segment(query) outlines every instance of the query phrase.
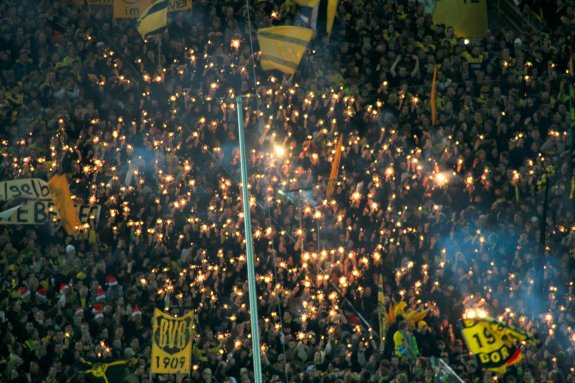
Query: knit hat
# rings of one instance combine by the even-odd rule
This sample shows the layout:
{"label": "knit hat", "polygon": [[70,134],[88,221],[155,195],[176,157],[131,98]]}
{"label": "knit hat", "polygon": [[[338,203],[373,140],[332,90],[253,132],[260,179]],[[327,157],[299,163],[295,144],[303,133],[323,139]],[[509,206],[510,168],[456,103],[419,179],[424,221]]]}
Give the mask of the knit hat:
{"label": "knit hat", "polygon": [[94,314],[94,319],[104,318],[103,317],[103,312],[101,311],[96,311]]}
{"label": "knit hat", "polygon": [[78,316],[84,313],[84,311],[82,307],[78,306],[74,308],[74,315]]}
{"label": "knit hat", "polygon": [[142,315],[140,308],[137,306],[133,309],[132,310],[131,317],[140,316]]}
{"label": "knit hat", "polygon": [[30,297],[31,294],[29,290],[25,287],[20,287],[18,291],[19,293],[20,298],[24,299],[28,297]]}
{"label": "knit hat", "polygon": [[118,284],[117,279],[115,277],[111,276],[107,276],[106,279],[106,283],[109,287],[113,286],[117,286]]}
{"label": "knit hat", "polygon": [[41,288],[36,292],[35,297],[38,299],[45,301],[47,298],[47,291],[43,288]]}
{"label": "knit hat", "polygon": [[96,297],[96,301],[101,301],[106,299],[106,295],[102,287],[100,286],[98,286],[97,294]]}

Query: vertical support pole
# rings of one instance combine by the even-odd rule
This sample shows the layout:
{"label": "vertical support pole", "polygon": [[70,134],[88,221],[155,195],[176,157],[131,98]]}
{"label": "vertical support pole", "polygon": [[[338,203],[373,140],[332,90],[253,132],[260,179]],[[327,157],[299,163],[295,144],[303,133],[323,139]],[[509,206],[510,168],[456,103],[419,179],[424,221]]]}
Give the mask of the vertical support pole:
{"label": "vertical support pole", "polygon": [[158,57],[158,75],[163,77],[161,61],[161,50],[162,50],[161,46],[162,42],[162,38],[161,34],[158,34],[157,37],[157,45],[158,53],[157,51]]}
{"label": "vertical support pole", "polygon": [[540,236],[539,240],[542,250],[542,257],[545,253],[546,229],[546,224],[548,209],[549,187],[549,179],[550,175],[545,173],[544,178],[545,183],[544,198],[543,209],[540,227]]}
{"label": "vertical support pole", "polygon": [[238,131],[240,151],[241,176],[245,231],[247,259],[247,263],[249,294],[250,317],[252,344],[252,349],[255,383],[263,383],[262,379],[259,336],[257,303],[257,294],[255,280],[255,275],[253,249],[250,208],[249,203],[248,182],[246,152],[246,148],[243,121],[243,105],[241,96],[237,96],[236,101],[238,124]]}

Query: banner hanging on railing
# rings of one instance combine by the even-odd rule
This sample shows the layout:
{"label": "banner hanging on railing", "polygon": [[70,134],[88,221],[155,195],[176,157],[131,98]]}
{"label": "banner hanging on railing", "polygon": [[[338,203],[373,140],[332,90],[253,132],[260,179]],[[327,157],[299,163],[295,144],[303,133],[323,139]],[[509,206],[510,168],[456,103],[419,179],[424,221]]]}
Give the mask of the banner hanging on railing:
{"label": "banner hanging on railing", "polygon": [[448,26],[452,26],[456,35],[461,37],[474,38],[479,38],[483,36],[486,31],[488,26],[487,11],[487,4],[486,0],[471,0],[467,1],[457,0],[436,0],[436,4],[433,13],[433,20],[434,24],[444,24]]}
{"label": "banner hanging on railing", "polygon": [[156,308],[154,312],[152,343],[151,372],[157,374],[170,374],[179,373],[188,374],[191,370],[192,342],[193,331],[192,327],[193,323],[193,310],[180,317],[175,317],[167,314]]}

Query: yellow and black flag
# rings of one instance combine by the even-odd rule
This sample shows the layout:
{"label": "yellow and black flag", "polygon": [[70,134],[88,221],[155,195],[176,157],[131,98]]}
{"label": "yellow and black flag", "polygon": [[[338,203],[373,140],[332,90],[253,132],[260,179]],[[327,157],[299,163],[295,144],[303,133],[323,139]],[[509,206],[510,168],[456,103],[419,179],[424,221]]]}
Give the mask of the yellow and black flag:
{"label": "yellow and black flag", "polygon": [[144,40],[150,35],[159,33],[167,27],[169,0],[156,0],[151,6],[146,9],[138,19],[138,24],[137,29]]}
{"label": "yellow and black flag", "polygon": [[536,339],[534,335],[519,329],[490,317],[483,318],[465,318],[460,321],[462,336],[469,350],[472,354],[476,355],[480,366],[484,369],[504,373],[507,367],[517,363],[522,359],[521,351],[518,345],[520,342],[531,343],[536,343]]}
{"label": "yellow and black flag", "polygon": [[276,69],[288,74],[294,74],[306,50],[309,43],[313,36],[313,31],[307,28],[292,26],[278,26],[260,29],[257,33],[261,54],[260,61],[263,70],[271,70]]}
{"label": "yellow and black flag", "polygon": [[106,363],[102,362],[93,362],[80,358],[81,368],[84,374],[84,378],[86,382],[99,383],[108,383],[121,382],[126,374],[129,361],[127,360],[118,360]]}
{"label": "yellow and black flag", "polygon": [[317,34],[321,36],[327,33],[327,35],[331,34],[337,11],[338,0],[295,0],[295,2],[299,7],[295,25],[310,27]]}
{"label": "yellow and black flag", "polygon": [[382,275],[379,275],[378,286],[378,315],[379,325],[380,339],[384,339],[386,331],[386,325],[385,327],[386,318],[386,314],[384,292]]}
{"label": "yellow and black flag", "polygon": [[326,28],[328,35],[331,34],[337,10],[338,0],[328,0],[327,7],[326,24]]}

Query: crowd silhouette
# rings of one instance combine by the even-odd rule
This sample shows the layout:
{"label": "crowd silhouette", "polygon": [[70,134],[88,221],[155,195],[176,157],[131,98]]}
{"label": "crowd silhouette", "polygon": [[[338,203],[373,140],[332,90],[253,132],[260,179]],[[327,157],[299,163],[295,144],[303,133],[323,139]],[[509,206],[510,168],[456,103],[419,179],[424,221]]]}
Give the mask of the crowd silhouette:
{"label": "crowd silhouette", "polygon": [[[573,2],[557,7],[557,24],[549,24],[545,32],[487,31],[482,38],[468,40],[455,35],[452,28],[434,24],[424,5],[413,1],[340,1],[332,35],[318,32],[294,75],[260,71],[256,29],[293,23],[298,7],[284,1],[196,0],[189,11],[171,13],[166,31],[145,41],[137,33],[134,20],[112,19],[112,7],[79,5],[69,1],[1,1],[0,50],[0,181],[66,174],[76,202],[101,206],[101,213],[72,237],[56,224],[0,226],[0,376],[7,382],[79,382],[90,379],[84,362],[125,360],[125,382],[253,382],[245,245],[241,193],[236,96],[243,95],[263,375],[266,382],[434,382],[438,375],[431,358],[443,358],[465,382],[575,382],[575,225],[569,144],[571,75],[569,67]],[[462,342],[457,322],[467,308],[482,308],[495,318],[539,335],[539,345],[522,345],[523,359],[503,376],[481,370]],[[152,315],[155,307],[179,315],[195,310],[193,368],[190,375],[150,375]],[[379,337],[377,289],[381,274],[386,308],[404,302],[410,310],[427,310],[427,316],[412,329],[420,356],[405,359],[395,354],[389,328],[385,341]],[[344,136],[340,168],[332,197],[325,194],[339,136]],[[436,65],[436,123],[431,118],[430,90]]]}

